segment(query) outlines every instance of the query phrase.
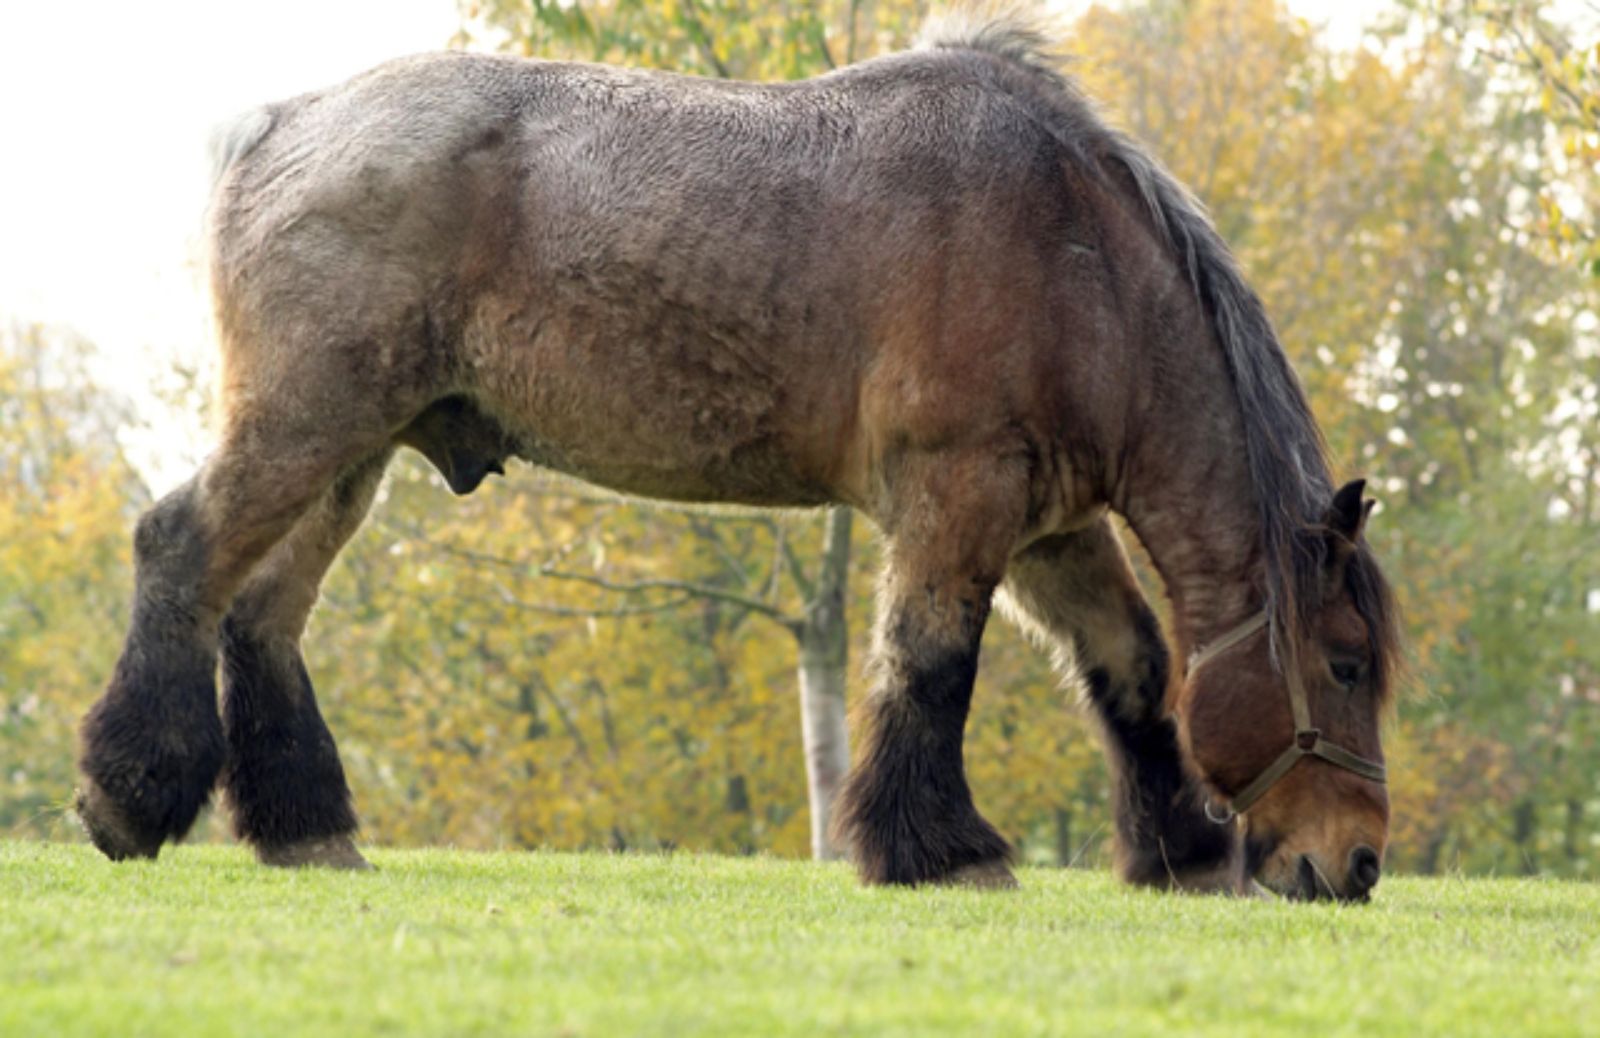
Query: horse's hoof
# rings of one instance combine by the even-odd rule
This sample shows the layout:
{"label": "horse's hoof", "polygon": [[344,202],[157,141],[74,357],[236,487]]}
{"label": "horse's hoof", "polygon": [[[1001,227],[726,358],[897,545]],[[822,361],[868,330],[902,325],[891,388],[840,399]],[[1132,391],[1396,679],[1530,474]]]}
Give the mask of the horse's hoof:
{"label": "horse's hoof", "polygon": [[1020,884],[1008,866],[1002,862],[994,861],[968,865],[954,871],[940,881],[940,885],[965,887],[974,889],[995,890],[1012,890],[1020,888]]}
{"label": "horse's hoof", "polygon": [[374,867],[359,853],[349,835],[339,835],[300,841],[273,847],[256,847],[256,858],[264,865],[287,868],[318,867],[348,870],[370,870]]}
{"label": "horse's hoof", "polygon": [[137,858],[156,859],[162,842],[142,837],[119,809],[92,780],[85,778],[84,783],[75,793],[74,808],[81,824],[93,844],[113,862]]}

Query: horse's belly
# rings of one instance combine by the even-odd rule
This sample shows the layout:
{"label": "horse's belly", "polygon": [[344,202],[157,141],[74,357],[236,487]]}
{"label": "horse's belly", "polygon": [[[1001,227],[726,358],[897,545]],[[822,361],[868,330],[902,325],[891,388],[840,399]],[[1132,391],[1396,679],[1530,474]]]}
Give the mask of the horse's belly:
{"label": "horse's belly", "polygon": [[675,500],[778,506],[818,505],[839,499],[828,457],[839,434],[825,414],[803,407],[813,381],[774,361],[771,355],[734,343],[630,327],[626,335],[597,317],[589,327],[563,334],[547,319],[535,338],[498,343],[488,370],[480,370],[481,392],[523,459],[624,493]]}
{"label": "horse's belly", "polygon": [[776,507],[802,507],[831,503],[838,498],[827,486],[800,473],[780,446],[769,443],[750,443],[731,450],[688,444],[651,443],[612,436],[601,438],[587,434],[594,430],[553,430],[535,420],[516,433],[518,458],[621,493],[656,499],[704,503],[724,503]]}

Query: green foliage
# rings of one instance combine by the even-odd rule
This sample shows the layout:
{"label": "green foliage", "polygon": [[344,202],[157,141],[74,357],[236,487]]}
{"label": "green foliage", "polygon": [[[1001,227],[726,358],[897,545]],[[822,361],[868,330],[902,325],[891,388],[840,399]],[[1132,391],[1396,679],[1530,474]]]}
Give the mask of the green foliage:
{"label": "green foliage", "polygon": [[143,489],[115,445],[114,431],[130,420],[125,408],[94,386],[88,376],[86,345],[36,327],[13,327],[0,330],[0,497],[0,831],[52,832],[73,780],[73,734],[79,713],[110,672],[126,621],[130,567],[127,531]]}
{"label": "green foliage", "polygon": [[[523,473],[444,509],[436,477],[409,458],[392,478],[377,521],[357,540],[330,586],[308,651],[314,677],[322,679],[330,722],[340,735],[370,830],[386,841],[573,846],[663,846],[682,841],[729,850],[764,847],[801,854],[807,839],[792,634],[743,603],[753,559],[778,560],[778,538],[812,535],[817,524],[790,520],[740,520],[652,510]],[[337,660],[363,660],[364,672],[350,675]],[[718,591],[728,599],[677,590],[679,585]],[[665,582],[649,590],[608,591],[651,583]]]}
{"label": "green foliage", "polygon": [[375,853],[372,875],[265,871],[231,848],[177,849],[155,864],[109,865],[88,848],[0,843],[0,945],[26,952],[0,957],[0,1033],[389,1035],[556,1034],[1111,1034],[1447,1036],[1583,1034],[1600,993],[1600,941],[1594,931],[1600,888],[1545,881],[1384,880],[1373,905],[1349,907],[1164,895],[1121,888],[1105,873],[1023,870],[1021,892],[860,890],[844,866],[702,856],[494,855],[440,851]]}
{"label": "green foliage", "polygon": [[1541,183],[1537,228],[1555,254],[1600,278],[1600,229],[1596,225],[1596,173],[1600,171],[1600,9],[1543,0],[1433,0],[1431,10],[1442,30],[1461,42],[1476,59],[1488,65],[1497,79],[1514,89],[1525,110],[1536,114],[1552,131],[1545,143],[1548,153],[1539,168]]}
{"label": "green foliage", "polygon": [[926,5],[912,0],[826,0],[817,3],[764,0],[461,0],[464,40],[489,41],[526,56],[565,57],[669,69],[692,74],[759,80],[802,78],[904,45]]}

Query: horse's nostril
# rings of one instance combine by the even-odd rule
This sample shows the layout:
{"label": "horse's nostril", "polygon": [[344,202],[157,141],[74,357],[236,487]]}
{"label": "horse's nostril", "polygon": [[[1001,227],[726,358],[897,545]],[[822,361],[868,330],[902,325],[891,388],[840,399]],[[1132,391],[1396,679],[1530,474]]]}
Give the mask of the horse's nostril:
{"label": "horse's nostril", "polygon": [[1351,853],[1349,865],[1350,883],[1358,896],[1366,893],[1376,886],[1380,876],[1380,862],[1376,851],[1365,845],[1357,846]]}
{"label": "horse's nostril", "polygon": [[1309,857],[1302,855],[1299,859],[1297,871],[1298,896],[1305,900],[1316,900],[1320,892],[1315,867]]}

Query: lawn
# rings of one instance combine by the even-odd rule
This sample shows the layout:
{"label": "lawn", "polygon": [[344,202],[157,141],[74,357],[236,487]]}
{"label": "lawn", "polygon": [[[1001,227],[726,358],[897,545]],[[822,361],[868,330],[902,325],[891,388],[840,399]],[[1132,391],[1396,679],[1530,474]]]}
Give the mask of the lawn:
{"label": "lawn", "polygon": [[0,1035],[316,1035],[1095,1034],[1519,1035],[1600,1033],[1600,887],[1545,881],[1385,878],[1370,906],[1305,905],[1172,896],[1127,890],[1101,872],[1023,870],[1021,893],[860,889],[845,868],[766,859],[378,850],[373,874],[266,871],[234,847],[169,849],[158,863],[111,865],[85,846],[0,842]]}

